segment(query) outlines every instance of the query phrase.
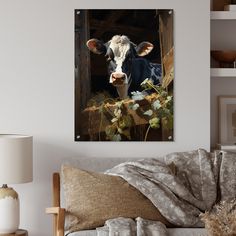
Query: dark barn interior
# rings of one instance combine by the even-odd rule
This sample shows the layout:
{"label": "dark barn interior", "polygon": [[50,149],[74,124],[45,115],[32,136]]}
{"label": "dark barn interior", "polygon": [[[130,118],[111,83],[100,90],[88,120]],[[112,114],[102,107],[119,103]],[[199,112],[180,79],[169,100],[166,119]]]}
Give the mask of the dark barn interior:
{"label": "dark barn interior", "polygon": [[[154,46],[153,50],[150,54],[145,57],[152,62],[156,62],[161,63],[160,54],[159,27],[159,18],[156,10],[90,10],[89,12],[90,38],[96,38],[105,42],[109,41],[114,35],[125,35],[129,37],[131,41],[137,44],[141,43],[143,41],[147,41],[151,42]],[[115,88],[109,84],[107,73],[106,61],[103,55],[98,55],[91,53],[91,92],[94,94],[98,92],[107,91],[113,96],[111,97],[117,97],[117,93]]]}
{"label": "dark barn interior", "polygon": [[[100,111],[101,107],[88,105],[89,101],[94,100],[94,95],[99,93],[103,95],[106,90],[111,96],[109,97],[117,98],[117,94],[116,90],[109,82],[106,59],[103,55],[98,55],[90,52],[86,46],[86,42],[92,38],[97,38],[105,43],[111,39],[114,35],[126,35],[133,43],[138,44],[144,41],[149,41],[155,46],[149,55],[145,56],[150,62],[162,64],[162,86],[172,93],[173,89],[173,74],[174,56],[173,52],[174,48],[173,33],[173,10],[120,10],[75,10],[75,104],[75,141],[99,141],[106,140],[105,129],[111,122],[111,118],[103,116],[103,123],[101,123],[101,115]],[[143,141],[149,123],[137,113],[133,112],[134,123],[131,130],[132,141]],[[161,127],[157,130],[150,130],[147,141],[171,141],[167,138],[170,136],[173,137],[173,130],[167,130]],[[107,104],[109,110],[114,110],[114,105]]]}

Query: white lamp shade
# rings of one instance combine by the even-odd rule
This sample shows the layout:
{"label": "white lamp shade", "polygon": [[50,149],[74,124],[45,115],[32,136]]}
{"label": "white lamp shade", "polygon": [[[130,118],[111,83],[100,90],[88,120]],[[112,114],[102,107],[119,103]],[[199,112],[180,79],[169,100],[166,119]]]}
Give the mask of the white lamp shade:
{"label": "white lamp shade", "polygon": [[13,184],[31,182],[33,178],[33,170],[32,166],[33,162],[32,157],[32,151],[33,147],[32,146],[33,140],[32,136],[19,135],[5,134],[0,134],[0,184]]}

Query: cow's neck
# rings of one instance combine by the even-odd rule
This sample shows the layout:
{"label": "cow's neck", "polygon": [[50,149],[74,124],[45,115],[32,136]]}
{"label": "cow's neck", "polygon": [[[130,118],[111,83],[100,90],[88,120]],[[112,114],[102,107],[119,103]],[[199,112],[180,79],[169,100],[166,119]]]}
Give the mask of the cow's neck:
{"label": "cow's neck", "polygon": [[128,98],[128,94],[129,84],[125,84],[121,86],[116,86],[117,91],[120,98],[123,99],[124,99]]}

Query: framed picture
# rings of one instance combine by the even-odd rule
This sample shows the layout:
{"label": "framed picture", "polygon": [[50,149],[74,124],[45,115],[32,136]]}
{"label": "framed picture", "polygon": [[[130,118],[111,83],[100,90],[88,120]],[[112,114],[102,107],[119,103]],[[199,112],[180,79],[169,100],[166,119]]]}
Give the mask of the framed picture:
{"label": "framed picture", "polygon": [[174,99],[174,41],[173,28],[174,14],[173,9],[82,9],[76,9],[74,13],[75,39],[74,37],[75,49],[74,57],[75,69],[75,141],[174,141],[174,113],[173,109]]}
{"label": "framed picture", "polygon": [[236,142],[236,96],[219,96],[219,140],[221,144],[235,144]]}

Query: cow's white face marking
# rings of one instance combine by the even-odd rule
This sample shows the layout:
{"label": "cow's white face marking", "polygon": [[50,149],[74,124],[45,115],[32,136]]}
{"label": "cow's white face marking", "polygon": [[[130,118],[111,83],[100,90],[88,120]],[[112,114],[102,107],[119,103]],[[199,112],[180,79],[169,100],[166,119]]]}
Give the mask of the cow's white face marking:
{"label": "cow's white face marking", "polygon": [[[128,95],[129,83],[127,74],[122,71],[122,66],[124,61],[125,61],[127,53],[130,49],[130,41],[128,37],[123,35],[122,36],[118,35],[116,35],[110,40],[110,44],[109,46],[112,51],[113,51],[114,57],[114,62],[116,63],[116,67],[114,72],[110,74],[110,80],[109,82],[113,84],[116,88],[120,98],[124,99],[128,97]],[[121,81],[117,83],[118,82],[115,81],[123,79]]]}
{"label": "cow's white face marking", "polygon": [[[130,48],[130,41],[128,37],[123,35],[122,36],[118,35],[115,35],[110,41],[110,45],[108,46],[112,49],[114,56],[114,60],[116,64],[116,68],[114,73],[124,74],[125,80],[124,79],[124,84],[128,84],[128,82],[127,75],[122,71],[122,67],[124,60],[125,62],[126,54]],[[110,83],[112,83],[112,74],[110,77]]]}

